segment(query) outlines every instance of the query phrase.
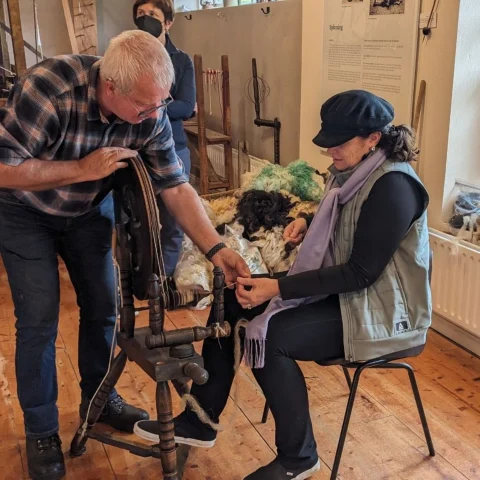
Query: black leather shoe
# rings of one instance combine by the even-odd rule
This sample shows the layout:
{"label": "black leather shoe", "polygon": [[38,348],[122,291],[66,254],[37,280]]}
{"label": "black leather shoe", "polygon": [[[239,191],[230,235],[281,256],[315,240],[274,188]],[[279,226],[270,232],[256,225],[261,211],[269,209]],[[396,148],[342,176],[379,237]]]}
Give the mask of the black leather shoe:
{"label": "black leather shoe", "polygon": [[[107,402],[102,413],[99,418],[98,422],[104,423],[116,429],[117,430],[129,433],[133,433],[134,426],[136,422],[149,419],[149,415],[145,410],[137,408],[127,403],[118,393],[117,396]],[[87,414],[89,402],[89,399],[82,397],[82,401],[80,405],[80,417],[84,420]]]}
{"label": "black leather shoe", "polygon": [[61,447],[61,441],[57,433],[51,436],[39,439],[31,438],[26,438],[26,447],[29,476],[34,480],[55,480],[63,478],[66,473],[63,453]]}

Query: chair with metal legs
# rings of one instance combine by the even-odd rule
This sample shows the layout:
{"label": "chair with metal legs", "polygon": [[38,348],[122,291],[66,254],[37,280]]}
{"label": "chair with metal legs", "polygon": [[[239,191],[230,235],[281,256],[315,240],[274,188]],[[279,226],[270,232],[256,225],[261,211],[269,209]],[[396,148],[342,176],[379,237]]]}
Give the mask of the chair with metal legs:
{"label": "chair with metal legs", "polygon": [[[416,380],[413,368],[407,363],[393,361],[403,358],[411,357],[419,355],[423,351],[424,345],[418,347],[377,359],[364,362],[342,363],[338,360],[330,362],[315,362],[320,365],[324,366],[341,365],[350,391],[342,427],[330,478],[332,480],[336,480],[338,472],[351,416],[356,395],[361,374],[367,369],[371,368],[394,369],[403,369],[407,370],[415,399],[418,411],[423,428],[430,456],[434,456],[435,452],[427,421]],[[268,417],[269,407],[266,402],[262,418],[262,423],[266,423]],[[352,380],[348,369],[356,369]]]}

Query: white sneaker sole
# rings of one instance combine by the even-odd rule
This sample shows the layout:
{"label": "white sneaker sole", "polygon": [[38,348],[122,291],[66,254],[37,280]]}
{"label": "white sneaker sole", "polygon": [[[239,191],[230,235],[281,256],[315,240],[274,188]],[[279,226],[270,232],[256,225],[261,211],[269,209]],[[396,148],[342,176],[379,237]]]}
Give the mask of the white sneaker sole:
{"label": "white sneaker sole", "polygon": [[318,460],[316,464],[310,469],[294,477],[292,477],[292,480],[305,480],[311,477],[316,471],[320,470],[320,460]]}
{"label": "white sneaker sole", "polygon": [[[209,441],[205,441],[188,438],[179,437],[178,435],[174,437],[176,443],[181,444],[187,445],[200,448],[210,448],[214,446],[216,440]],[[135,423],[134,430],[134,434],[143,439],[155,443],[159,443],[159,439],[158,435],[147,432],[138,427]]]}
{"label": "white sneaker sole", "polygon": [[178,445],[179,444],[187,445],[200,448],[212,448],[215,444],[216,440],[206,441],[198,440],[189,438],[185,438],[177,436],[175,436],[175,441]]}

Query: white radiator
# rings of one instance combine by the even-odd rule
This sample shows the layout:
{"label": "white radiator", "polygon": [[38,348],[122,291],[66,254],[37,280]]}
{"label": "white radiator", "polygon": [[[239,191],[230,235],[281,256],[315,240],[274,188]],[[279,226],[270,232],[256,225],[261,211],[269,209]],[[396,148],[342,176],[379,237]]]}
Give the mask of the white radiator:
{"label": "white radiator", "polygon": [[[224,150],[223,145],[209,145],[207,148],[207,153],[215,171],[219,176],[225,177]],[[248,169],[248,165],[240,165],[240,156],[238,150],[233,149],[232,159],[234,174],[235,187],[239,187],[238,180],[239,167],[242,174]],[[249,155],[250,167],[251,171],[256,171],[271,162]]]}
{"label": "white radiator", "polygon": [[[480,348],[480,248],[462,241],[458,242],[450,235],[431,229],[430,234],[430,242],[433,253],[432,287],[433,307],[434,312],[458,327],[478,338],[473,342]],[[475,347],[464,345],[475,351]],[[463,344],[463,342],[455,338],[457,342]],[[442,332],[449,336],[449,332]]]}

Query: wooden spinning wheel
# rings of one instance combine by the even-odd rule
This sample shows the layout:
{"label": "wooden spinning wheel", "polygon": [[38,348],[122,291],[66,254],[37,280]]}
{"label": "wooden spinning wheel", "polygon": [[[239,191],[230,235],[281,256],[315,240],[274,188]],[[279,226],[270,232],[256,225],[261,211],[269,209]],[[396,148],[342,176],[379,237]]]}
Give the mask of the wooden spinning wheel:
{"label": "wooden spinning wheel", "polygon": [[[189,380],[201,385],[208,380],[208,373],[203,368],[203,359],[195,351],[192,344],[196,341],[230,335],[230,325],[224,321],[223,294],[225,279],[222,271],[217,266],[214,270],[214,302],[213,307],[217,322],[209,327],[197,327],[164,331],[164,313],[169,298],[161,290],[163,262],[159,247],[160,221],[154,192],[148,174],[141,158],[131,159],[131,166],[120,173],[115,179],[116,233],[116,258],[119,268],[119,283],[121,302],[119,310],[120,327],[117,333],[117,343],[121,350],[113,360],[106,376],[90,404],[86,419],[79,427],[71,445],[70,452],[71,456],[81,456],[86,450],[86,443],[89,438],[126,450],[143,457],[155,457],[161,460],[163,476],[171,480],[181,480],[177,470],[177,460],[170,388],[168,381],[172,383],[180,395],[187,393]],[[98,433],[94,428],[109,397],[125,366],[127,358],[136,363],[157,383],[156,400],[159,431],[159,443],[152,446],[129,440],[117,435]],[[134,305],[134,296],[139,300],[149,299],[149,327],[135,328],[135,312],[146,308],[136,309]]]}
{"label": "wooden spinning wheel", "polygon": [[162,273],[163,262],[158,248],[159,244],[160,227],[156,205],[155,196],[148,177],[142,176],[147,173],[132,164],[129,168],[121,171],[116,180],[117,217],[121,216],[123,211],[128,219],[125,226],[128,237],[131,260],[132,284],[134,296],[139,300],[148,300],[148,292],[151,274],[161,277]]}

